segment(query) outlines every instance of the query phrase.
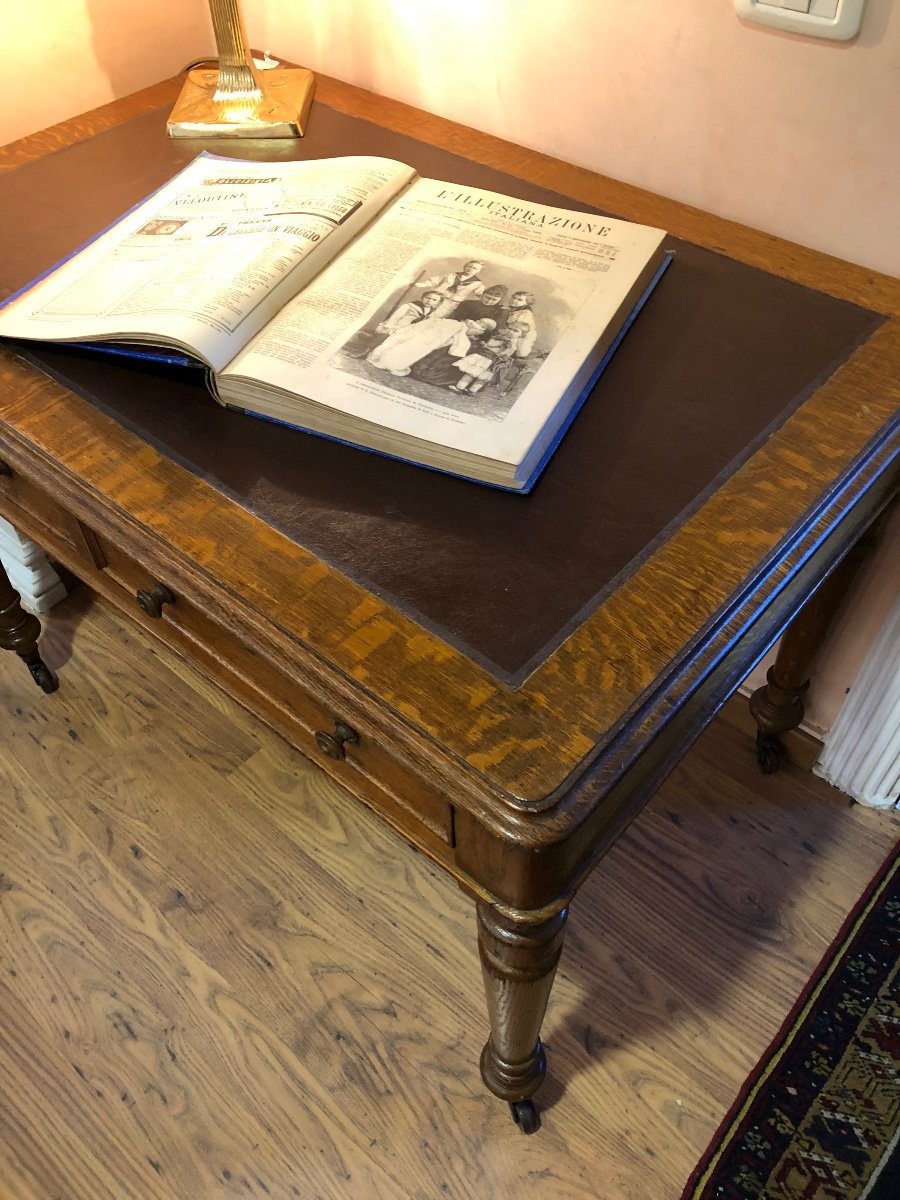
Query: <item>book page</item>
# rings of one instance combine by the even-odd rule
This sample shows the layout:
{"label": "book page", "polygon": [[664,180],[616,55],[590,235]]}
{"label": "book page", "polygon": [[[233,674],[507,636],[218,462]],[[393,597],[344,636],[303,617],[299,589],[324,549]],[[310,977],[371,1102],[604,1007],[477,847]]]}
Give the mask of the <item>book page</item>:
{"label": "book page", "polygon": [[189,350],[215,369],[220,369],[255,332],[408,183],[415,173],[404,164],[380,158],[354,157],[308,162],[253,163],[203,154],[120,221],[0,311],[0,335],[45,340],[125,340],[174,345]]}
{"label": "book page", "polygon": [[[223,400],[251,408],[272,388],[313,399],[359,423],[381,425],[414,439],[435,441],[463,452],[517,462],[582,375],[584,366],[663,240],[662,231],[598,216],[526,203],[484,191],[419,179],[367,231],[282,311],[227,367],[219,384]],[[263,410],[291,421],[289,408]],[[231,378],[240,376],[239,396],[234,393]]]}

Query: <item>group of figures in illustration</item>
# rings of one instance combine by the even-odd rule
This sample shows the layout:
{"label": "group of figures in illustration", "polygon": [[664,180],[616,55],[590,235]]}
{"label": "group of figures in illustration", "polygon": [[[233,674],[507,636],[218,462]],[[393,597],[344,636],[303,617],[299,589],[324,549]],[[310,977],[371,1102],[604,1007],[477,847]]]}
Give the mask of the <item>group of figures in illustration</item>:
{"label": "group of figures in illustration", "polygon": [[387,316],[376,324],[359,331],[344,348],[344,353],[396,378],[410,378],[451,392],[474,394],[488,387],[499,396],[506,396],[536,370],[548,351],[536,348],[538,332],[534,311],[535,297],[531,291],[511,290],[507,284],[487,282],[482,276],[485,263],[472,259],[458,269],[419,277]]}

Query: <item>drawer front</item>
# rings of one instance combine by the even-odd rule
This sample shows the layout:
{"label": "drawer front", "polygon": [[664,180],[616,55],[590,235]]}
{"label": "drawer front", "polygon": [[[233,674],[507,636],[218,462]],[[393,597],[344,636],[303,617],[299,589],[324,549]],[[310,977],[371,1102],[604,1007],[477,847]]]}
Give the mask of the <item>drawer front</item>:
{"label": "drawer front", "polygon": [[79,559],[86,558],[87,553],[80,525],[76,519],[70,514],[41,487],[22,474],[4,459],[0,452],[0,511],[18,530],[52,551],[56,542],[60,542]]}
{"label": "drawer front", "polygon": [[[159,577],[159,572],[141,565],[106,538],[97,538],[95,554],[100,573],[120,591],[120,601],[143,623],[185,657],[339,781],[414,843],[447,861],[453,841],[452,810],[447,798],[392,752],[388,736],[364,730],[365,719],[334,710],[304,687],[303,682],[265,657]],[[342,740],[341,726],[348,728],[350,736]]]}
{"label": "drawer front", "polygon": [[[122,551],[109,537],[99,536],[76,519],[45,490],[3,459],[0,447],[0,512],[20,531],[37,542],[183,656],[333,776],[417,846],[447,862],[453,842],[452,808],[447,799],[390,749],[390,736],[364,730],[365,719],[332,710],[286,669],[282,669],[194,603],[165,584],[164,568],[146,567]],[[358,740],[342,739],[334,734],[343,724],[358,735]]]}

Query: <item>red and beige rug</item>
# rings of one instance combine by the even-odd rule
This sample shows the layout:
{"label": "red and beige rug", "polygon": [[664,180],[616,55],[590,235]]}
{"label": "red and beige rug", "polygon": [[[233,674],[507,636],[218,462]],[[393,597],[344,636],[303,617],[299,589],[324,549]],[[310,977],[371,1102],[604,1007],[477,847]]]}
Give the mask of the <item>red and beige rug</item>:
{"label": "red and beige rug", "polygon": [[762,1061],[756,1067],[685,1190],[682,1200],[900,1200],[900,847],[896,848],[839,934]]}

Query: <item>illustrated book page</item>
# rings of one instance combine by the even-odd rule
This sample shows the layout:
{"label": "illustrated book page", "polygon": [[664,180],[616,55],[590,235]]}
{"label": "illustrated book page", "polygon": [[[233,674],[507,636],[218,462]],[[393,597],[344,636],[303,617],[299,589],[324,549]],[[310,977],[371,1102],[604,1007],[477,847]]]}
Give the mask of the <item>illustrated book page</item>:
{"label": "illustrated book page", "polygon": [[[421,457],[433,443],[445,449],[425,460],[445,468],[473,457],[519,465],[551,440],[614,337],[662,266],[662,231],[602,217],[521,202],[493,193],[418,178],[365,233],[315,278],[231,362],[217,381],[219,396],[226,403],[401,456]],[[433,305],[424,318],[414,312]]]}

